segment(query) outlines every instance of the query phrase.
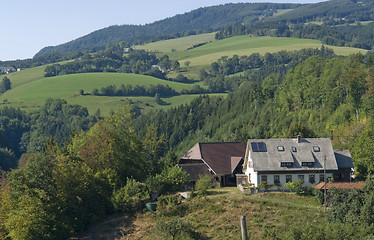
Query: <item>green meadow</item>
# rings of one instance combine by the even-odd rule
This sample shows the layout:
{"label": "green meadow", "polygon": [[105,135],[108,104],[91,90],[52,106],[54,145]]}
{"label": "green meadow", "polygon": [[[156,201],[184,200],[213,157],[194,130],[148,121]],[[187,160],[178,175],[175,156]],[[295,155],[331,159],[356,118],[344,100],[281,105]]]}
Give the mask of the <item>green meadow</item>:
{"label": "green meadow", "polygon": [[[47,98],[62,98],[72,103],[81,105],[89,108],[90,112],[94,111],[99,108],[106,112],[125,102],[122,100],[126,97],[113,97],[91,96],[88,95],[82,96],[78,93],[82,89],[86,93],[91,93],[94,88],[99,89],[110,85],[114,85],[118,86],[122,84],[136,86],[136,85],[148,87],[156,84],[168,85],[177,91],[185,89],[191,89],[194,85],[163,80],[148,76],[134,74],[114,73],[88,73],[64,75],[46,78],[44,77],[40,78],[36,77],[39,73],[39,68],[32,72],[33,69],[25,70],[24,73],[29,73],[34,79],[23,78],[25,74],[21,75],[22,71],[14,75],[10,74],[9,76],[12,82],[13,88],[0,96],[0,102],[6,101],[10,105],[22,108],[33,108],[41,106]],[[136,99],[134,96],[130,98]],[[148,98],[140,98],[143,100]],[[175,102],[181,102],[180,100]]]}
{"label": "green meadow", "polygon": [[[189,67],[206,66],[210,64],[223,56],[244,55],[249,55],[256,53],[264,54],[268,52],[273,53],[284,50],[289,51],[299,50],[305,48],[319,48],[323,45],[319,40],[291,38],[265,37],[252,37],[247,35],[245,36],[237,36],[225,39],[210,42],[202,46],[185,51],[165,52],[170,58],[179,60],[182,64],[187,60],[191,62]],[[340,47],[325,45],[334,50],[335,53],[339,55],[347,55],[359,52],[365,53],[366,50],[356,48]],[[167,49],[163,44],[167,45],[167,41],[161,41],[156,43],[159,49]],[[152,51],[152,48],[147,45],[143,45],[142,48],[148,51]],[[183,45],[185,41],[181,39],[181,45]],[[179,39],[174,39],[174,45],[178,40]],[[195,40],[198,42],[204,42],[202,39],[201,41]]]}
{"label": "green meadow", "polygon": [[185,37],[180,38],[154,42],[142,45],[138,45],[133,48],[136,49],[144,49],[148,51],[155,52],[162,52],[162,53],[175,51],[176,52],[185,51],[189,48],[193,47],[194,45],[216,41],[215,38],[215,33],[206,33],[208,34],[193,35]]}
{"label": "green meadow", "polygon": [[[121,84],[134,86],[138,85],[147,87],[158,84],[167,85],[177,91],[185,89],[190,89],[196,84],[204,87],[203,83],[186,84],[159,79],[149,76],[119,73],[90,73],[74,74],[45,78],[44,73],[45,65],[33,68],[27,69],[7,75],[12,83],[12,89],[0,96],[0,106],[14,106],[29,111],[39,108],[47,98],[62,98],[73,104],[77,104],[87,107],[91,114],[99,108],[104,115],[122,104],[135,104],[145,111],[156,109],[165,109],[190,102],[196,95],[184,95],[163,99],[166,105],[158,105],[152,97],[115,97],[93,96],[89,95],[95,88],[99,89],[111,85],[121,86]],[[171,72],[168,77],[174,78],[181,73],[192,79],[198,79],[199,71],[204,68],[208,68],[210,64],[223,56],[248,55],[255,53],[265,54],[266,52],[275,53],[283,50],[290,51],[305,48],[320,48],[322,45],[320,41],[307,39],[260,37],[240,36],[219,40],[214,39],[215,33],[211,33],[161,41],[138,46],[134,48],[157,52],[161,55],[167,54],[170,58],[180,61],[182,68],[180,72]],[[365,53],[366,50],[344,47],[327,46],[335,51],[339,55],[346,55],[359,52]],[[82,96],[78,92],[82,89],[86,95]],[[187,60],[191,63],[188,67],[184,64]],[[206,43],[198,47],[192,47],[202,43]]]}

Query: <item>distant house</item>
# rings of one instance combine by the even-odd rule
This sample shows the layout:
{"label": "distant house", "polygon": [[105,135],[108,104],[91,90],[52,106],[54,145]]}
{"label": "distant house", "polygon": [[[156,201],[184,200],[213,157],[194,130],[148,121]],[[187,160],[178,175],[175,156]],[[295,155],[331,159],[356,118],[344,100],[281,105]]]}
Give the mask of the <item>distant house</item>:
{"label": "distant house", "polygon": [[0,72],[3,73],[7,74],[13,72],[14,72],[17,70],[13,67],[5,67],[7,66],[3,67],[5,66],[0,66]]}
{"label": "distant house", "polygon": [[152,65],[152,68],[159,68],[157,69],[163,73],[167,72],[166,71],[166,70],[162,68],[158,65]]}
{"label": "distant house", "polygon": [[[330,138],[303,138],[299,137],[294,139],[287,138],[283,139],[252,139],[248,140],[247,145],[240,143],[198,143],[193,147],[183,156],[179,159],[179,165],[189,173],[193,182],[197,180],[200,174],[213,176],[219,186],[229,186],[237,184],[245,184],[250,183],[257,187],[261,184],[271,184],[282,186],[289,181],[303,180],[305,186],[314,186],[320,182],[324,182],[324,178],[342,182],[350,182],[353,171],[352,159],[348,150],[333,150]],[[326,176],[323,174],[326,170]]]}
{"label": "distant house", "polygon": [[213,181],[216,186],[236,186],[236,179],[235,175],[242,172],[242,166],[246,147],[244,143],[236,142],[229,142],[225,143],[197,143],[185,154],[179,159],[179,166],[190,174],[190,178],[193,183],[199,179],[199,175],[204,175],[213,176]]}

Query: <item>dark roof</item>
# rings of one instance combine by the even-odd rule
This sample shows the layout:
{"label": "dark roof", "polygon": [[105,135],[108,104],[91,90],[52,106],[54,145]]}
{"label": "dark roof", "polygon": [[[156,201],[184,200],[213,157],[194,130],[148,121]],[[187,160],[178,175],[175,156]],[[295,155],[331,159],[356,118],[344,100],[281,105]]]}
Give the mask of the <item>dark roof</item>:
{"label": "dark roof", "polygon": [[[365,182],[363,181],[359,181],[361,182],[336,182],[326,183],[326,189],[336,188],[339,189],[351,189],[356,188],[358,189],[364,186]],[[313,188],[318,189],[324,189],[324,183],[322,182],[318,184]]]}
{"label": "dark roof", "polygon": [[344,168],[352,168],[354,167],[352,161],[351,155],[349,150],[334,150],[335,157],[337,162],[338,166],[339,169]]}
{"label": "dark roof", "polygon": [[235,142],[228,142],[226,143],[198,143],[191,148],[188,152],[181,157],[181,160],[196,160],[201,159],[211,169],[212,169],[214,174],[219,175],[224,175],[232,173],[232,165],[237,165],[234,167],[234,171],[241,158],[244,158],[246,147],[245,143]]}
{"label": "dark roof", "polygon": [[192,181],[196,181],[198,180],[200,175],[204,175],[211,176],[211,175],[207,166],[203,163],[199,164],[180,164],[180,167],[190,175],[191,182]]}
{"label": "dark roof", "polygon": [[235,142],[230,142],[228,143],[200,143],[200,148],[203,161],[205,161],[209,167],[213,170],[215,174],[220,175],[232,174],[231,161],[231,157],[242,157],[244,158],[246,147],[245,143]]}

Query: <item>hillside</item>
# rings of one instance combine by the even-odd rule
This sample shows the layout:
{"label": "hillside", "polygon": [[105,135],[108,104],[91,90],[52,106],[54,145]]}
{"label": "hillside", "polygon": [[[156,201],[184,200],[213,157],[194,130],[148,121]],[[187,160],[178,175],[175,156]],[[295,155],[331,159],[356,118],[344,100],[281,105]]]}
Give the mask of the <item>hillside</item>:
{"label": "hillside", "polygon": [[[165,239],[165,233],[159,231],[156,223],[169,221],[174,218],[190,224],[191,228],[198,237],[193,239],[241,239],[240,216],[246,215],[247,231],[250,239],[299,239],[294,236],[302,236],[302,239],[313,239],[317,236],[321,239],[337,239],[349,231],[347,229],[339,234],[333,231],[335,226],[328,223],[322,207],[315,198],[296,195],[292,193],[262,193],[255,195],[245,195],[235,188],[212,189],[207,197],[181,201],[180,205],[170,206],[169,210],[158,210],[154,212],[141,212],[133,216],[123,215],[111,216],[99,224],[93,226],[77,239],[89,239],[94,238],[112,240],[110,239],[158,240]],[[192,239],[185,236],[177,239]],[[303,226],[299,225],[302,221]]]}
{"label": "hillside", "polygon": [[157,21],[151,24],[141,25],[131,25],[111,26],[91,33],[87,35],[64,44],[53,47],[47,47],[43,49],[34,56],[36,57],[53,52],[70,52],[79,50],[96,49],[102,49],[109,44],[121,41],[127,42],[129,46],[141,42],[145,42],[153,39],[162,38],[172,38],[199,33],[216,31],[221,27],[232,24],[253,22],[261,18],[266,14],[270,16],[279,9],[291,9],[301,6],[297,4],[250,3],[239,3],[237,4],[228,4],[216,6],[200,8],[184,14],[180,14],[163,20]]}
{"label": "hillside", "polygon": [[[173,82],[159,79],[153,77],[136,74],[112,73],[94,73],[72,74],[46,78],[37,74],[41,68],[37,68],[34,72],[31,69],[24,72],[36,77],[25,80],[23,80],[24,76],[21,72],[10,75],[13,83],[13,88],[0,96],[0,101],[7,100],[7,106],[19,107],[30,110],[42,106],[46,99],[51,98],[62,98],[73,104],[78,104],[88,108],[91,114],[99,108],[103,114],[107,114],[111,111],[115,110],[119,105],[127,104],[131,102],[139,103],[141,108],[159,108],[160,106],[154,102],[154,97],[111,97],[83,95],[78,94],[81,89],[86,93],[92,93],[92,90],[96,88],[98,89],[112,85],[120,86],[121,84],[134,86],[138,85],[147,87],[159,84],[164,85],[168,85],[177,91],[185,89],[191,89],[193,85],[189,84]],[[178,97],[164,100],[172,105],[166,105],[163,107],[169,107],[179,103],[180,104],[188,101],[194,96],[185,97],[185,101],[181,101]]]}
{"label": "hillside", "polygon": [[[80,90],[87,94],[92,93],[94,89],[99,89],[113,85],[119,87],[121,84],[135,86],[167,85],[179,93],[182,89],[190,90],[196,85],[204,87],[203,82],[189,83],[191,84],[174,82],[137,74],[115,73],[90,73],[70,74],[46,78],[44,74],[45,65],[13,73],[9,75],[13,88],[0,96],[0,102],[7,101],[6,106],[13,106],[28,110],[35,109],[42,105],[47,98],[62,98],[73,104],[78,104],[88,108],[89,112],[93,113],[99,108],[104,115],[111,112],[121,105],[131,102],[145,111],[153,109],[164,109],[190,102],[194,95],[182,95],[163,99],[166,104],[162,105],[155,103],[153,97],[139,96],[132,96],[120,97],[81,95]],[[193,79],[199,79],[198,73],[202,69],[209,69],[210,64],[225,56],[231,57],[235,54],[241,56],[259,53],[263,55],[267,53],[274,53],[286,50],[291,52],[305,48],[319,48],[323,45],[317,40],[289,38],[254,37],[240,36],[219,40],[212,39],[213,34],[204,34],[156,42],[137,46],[137,48],[149,51],[157,51],[159,56],[166,54],[172,59],[180,61],[182,67],[180,71],[169,72],[168,77],[177,77],[180,73]],[[337,55],[346,55],[359,52],[365,53],[367,50],[329,46]],[[188,68],[184,67],[186,61],[191,62]],[[196,45],[200,45],[205,42],[202,46],[192,47]],[[65,64],[70,62],[61,62]]]}
{"label": "hillside", "polygon": [[[37,57],[51,52],[59,53],[63,53],[88,50],[93,51],[103,49],[113,43],[122,41],[128,46],[141,43],[163,39],[173,38],[220,30],[225,27],[237,25],[276,23],[281,22],[291,24],[306,23],[316,21],[323,22],[328,25],[334,25],[347,23],[368,22],[373,21],[373,5],[372,1],[366,0],[362,1],[344,0],[332,0],[313,4],[286,4],[264,3],[245,3],[229,4],[200,8],[187,13],[181,14],[145,25],[131,25],[111,26],[94,32],[82,37],[54,47],[46,47],[34,56]],[[233,28],[232,31],[238,31]],[[356,35],[360,35],[359,31]]]}
{"label": "hillside", "polygon": [[321,2],[317,4],[304,5],[299,8],[287,12],[283,14],[278,16],[274,16],[270,21],[288,21],[292,23],[302,23],[319,20],[325,20],[329,18],[338,19],[344,19],[344,21],[351,23],[357,21],[370,21],[374,20],[373,17],[374,10],[374,5],[373,1],[367,0],[355,1],[357,0],[328,0],[330,1]]}

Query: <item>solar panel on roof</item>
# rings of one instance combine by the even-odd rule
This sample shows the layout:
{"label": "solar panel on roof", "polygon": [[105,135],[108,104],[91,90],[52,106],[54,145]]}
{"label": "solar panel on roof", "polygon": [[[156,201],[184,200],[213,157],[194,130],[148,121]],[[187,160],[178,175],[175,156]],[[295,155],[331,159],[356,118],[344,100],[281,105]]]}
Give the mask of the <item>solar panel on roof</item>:
{"label": "solar panel on roof", "polygon": [[265,152],[267,151],[266,144],[263,142],[251,142],[251,148],[253,152]]}
{"label": "solar panel on roof", "polygon": [[251,142],[251,148],[253,152],[258,152],[259,150],[257,142]]}
{"label": "solar panel on roof", "polygon": [[262,152],[266,152],[267,151],[266,146],[267,145],[263,142],[258,142],[259,151]]}

